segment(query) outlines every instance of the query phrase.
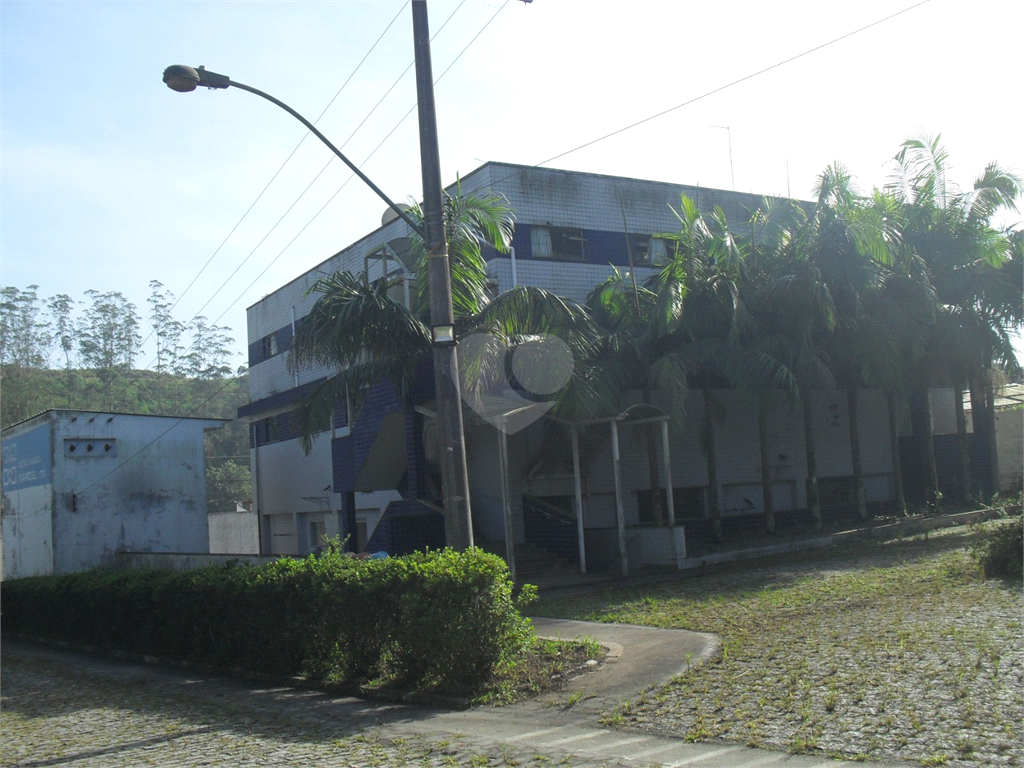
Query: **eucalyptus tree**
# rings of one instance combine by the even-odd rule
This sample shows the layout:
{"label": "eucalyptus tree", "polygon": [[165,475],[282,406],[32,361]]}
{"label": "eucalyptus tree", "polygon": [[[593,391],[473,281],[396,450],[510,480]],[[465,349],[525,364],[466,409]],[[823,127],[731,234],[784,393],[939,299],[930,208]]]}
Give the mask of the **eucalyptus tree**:
{"label": "eucalyptus tree", "polygon": [[73,314],[76,301],[66,294],[57,294],[46,301],[52,320],[52,340],[57,342],[65,358],[65,384],[66,406],[71,409],[72,404],[73,382],[72,355],[75,346],[74,339],[75,330]]}
{"label": "eucalyptus tree", "polygon": [[51,340],[49,332],[50,324],[44,320],[42,303],[37,295],[38,285],[30,285],[24,290],[11,286],[0,288],[0,365],[28,368],[46,368],[48,351]]}
{"label": "eucalyptus tree", "polygon": [[171,313],[175,300],[174,295],[157,280],[150,280],[150,294],[146,301],[150,306],[150,319],[151,332],[156,344],[156,373],[159,375],[169,370],[174,371],[178,369],[180,357],[182,353],[181,338],[185,330],[185,324],[175,319]]}
{"label": "eucalyptus tree", "polygon": [[39,409],[38,392],[33,384],[35,371],[46,368],[51,341],[50,326],[44,317],[42,304],[37,293],[38,286],[30,285],[24,290],[11,286],[0,288],[0,383],[3,393],[1,404],[4,425],[24,419]]}

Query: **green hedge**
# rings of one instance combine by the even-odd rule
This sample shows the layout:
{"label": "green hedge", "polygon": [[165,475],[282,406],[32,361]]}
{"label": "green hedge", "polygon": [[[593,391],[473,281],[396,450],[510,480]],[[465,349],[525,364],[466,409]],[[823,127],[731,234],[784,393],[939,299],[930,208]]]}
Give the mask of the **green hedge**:
{"label": "green hedge", "polygon": [[468,692],[487,679],[497,663],[518,656],[533,635],[528,621],[519,614],[506,564],[498,557],[476,550],[461,553],[446,550],[378,560],[358,560],[332,552],[303,560],[285,559],[263,566],[231,565],[181,572],[146,570],[124,571],[96,570],[77,574],[22,579],[2,583],[3,631],[212,666],[286,674],[304,674],[315,679],[359,681],[393,679],[417,688],[432,687]]}

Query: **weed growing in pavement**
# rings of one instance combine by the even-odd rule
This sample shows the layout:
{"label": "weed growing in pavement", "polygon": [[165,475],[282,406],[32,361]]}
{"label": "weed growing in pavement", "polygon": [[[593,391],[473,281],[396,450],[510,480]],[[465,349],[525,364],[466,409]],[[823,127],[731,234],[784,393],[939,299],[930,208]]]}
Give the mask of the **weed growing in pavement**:
{"label": "weed growing in pavement", "polygon": [[[922,760],[962,754],[955,739],[970,738],[972,761],[987,762],[1003,738],[1015,742],[1008,757],[1024,763],[1024,695],[1024,643],[1021,638],[1020,587],[1003,581],[982,581],[967,550],[988,527],[935,530],[929,537],[868,543],[720,567],[673,582],[573,598],[572,602],[541,601],[535,613],[593,620],[605,620],[717,633],[724,643],[721,657],[689,670],[667,686],[653,692],[631,712],[607,715],[608,724],[651,724],[687,739],[723,738],[777,748],[819,748],[873,759]],[[768,723],[761,733],[750,728],[751,712],[757,712]]]}

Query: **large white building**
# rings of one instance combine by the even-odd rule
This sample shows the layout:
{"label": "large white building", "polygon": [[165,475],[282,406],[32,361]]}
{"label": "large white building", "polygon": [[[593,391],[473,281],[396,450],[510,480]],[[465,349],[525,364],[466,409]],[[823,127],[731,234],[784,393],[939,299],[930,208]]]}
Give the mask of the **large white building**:
{"label": "large white building", "polygon": [[79,571],[110,562],[117,551],[200,553],[208,552],[208,538],[203,430],[223,427],[223,420],[69,410],[49,410],[2,430],[2,531],[3,579]]}
{"label": "large white building", "polygon": [[[295,402],[329,370],[288,371],[287,354],[295,329],[317,298],[306,291],[322,275],[340,270],[403,274],[403,265],[388,249],[389,242],[398,250],[410,229],[395,218],[248,308],[250,404],[239,411],[251,421],[250,442],[254,492],[265,554],[304,554],[319,544],[323,535],[350,535],[355,545],[399,551],[444,541],[437,512],[438,484],[423,451],[423,428],[431,413],[432,378],[427,372],[408,403],[400,401],[387,385],[369,392],[354,419],[339,406],[331,434],[321,436],[308,457],[299,447],[289,413]],[[755,195],[681,185],[489,162],[460,179],[464,195],[484,190],[505,196],[516,216],[512,253],[487,253],[489,275],[495,294],[519,284],[542,287],[578,302],[615,267],[627,270],[632,259],[639,281],[654,273],[665,249],[657,234],[679,231],[674,210],[685,193],[705,212],[720,205],[734,229],[745,224],[762,199]],[[605,432],[595,428],[581,447],[584,535],[593,565],[616,563],[619,520],[624,519],[631,562],[659,561],[646,528],[651,522],[648,459],[638,429],[623,433],[620,494],[615,494],[612,450]],[[509,502],[514,540],[547,544],[572,557],[578,532],[572,521],[574,479],[565,462],[544,457],[547,419],[509,435]],[[719,430],[719,495],[726,518],[742,519],[763,512],[757,415],[741,405],[733,392],[714,393],[727,414]],[[506,537],[497,429],[467,409],[466,424],[474,524],[477,539],[500,542]],[[706,527],[708,469],[698,437],[699,417],[672,437],[668,466],[660,455],[662,489],[670,470],[676,511],[691,541]],[[773,507],[781,515],[807,507],[802,415],[781,402],[769,419]],[[837,394],[814,401],[815,433],[820,436],[818,470],[827,500],[848,498],[851,464],[845,398]],[[863,440],[862,457],[868,502],[879,503],[891,498],[893,462],[888,440]],[[862,392],[858,426],[863,435],[888,435],[885,402],[876,392]],[[687,411],[699,415],[703,411],[700,393],[693,395]],[[563,534],[570,540],[564,547],[554,541]]]}

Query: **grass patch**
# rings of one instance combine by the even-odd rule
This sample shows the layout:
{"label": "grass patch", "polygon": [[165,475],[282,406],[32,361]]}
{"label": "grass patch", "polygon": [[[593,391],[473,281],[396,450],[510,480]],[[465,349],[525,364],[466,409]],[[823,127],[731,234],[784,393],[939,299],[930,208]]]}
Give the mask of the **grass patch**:
{"label": "grass patch", "polygon": [[[589,661],[600,662],[606,654],[605,648],[589,638],[579,642],[535,638],[525,652],[513,661],[499,665],[481,693],[472,700],[474,704],[508,704],[548,692],[564,690],[570,679],[598,668]],[[581,700],[582,694],[572,694],[568,706],[573,706]]]}
{"label": "grass patch", "polygon": [[691,670],[614,715],[614,725],[640,725],[691,740],[726,739],[796,752],[809,751],[921,762],[955,754],[958,764],[985,764],[1001,754],[1024,764],[1024,642],[1021,631],[1021,582],[984,579],[970,553],[994,525],[955,528],[883,543],[873,542],[721,566],[708,573],[660,584],[536,604],[533,613],[577,619],[628,623],[717,633],[724,644],[721,658]]}

